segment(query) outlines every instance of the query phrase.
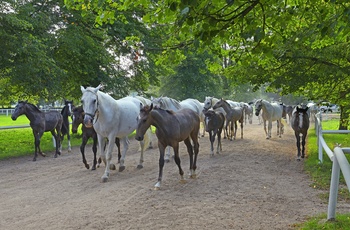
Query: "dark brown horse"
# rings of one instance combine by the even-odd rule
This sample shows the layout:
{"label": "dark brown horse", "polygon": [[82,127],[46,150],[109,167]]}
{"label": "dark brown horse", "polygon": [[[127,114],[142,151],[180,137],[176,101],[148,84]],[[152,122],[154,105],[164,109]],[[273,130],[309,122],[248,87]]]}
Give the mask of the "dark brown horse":
{"label": "dark brown horse", "polygon": [[[71,116],[73,105],[73,101],[65,100],[65,106],[62,108],[61,113],[61,114],[63,118],[63,122],[61,132],[61,138],[60,140],[63,144],[64,136],[67,135],[68,145],[68,152],[71,152],[70,133],[69,126],[70,126],[69,117]],[[59,150],[62,150],[62,145],[61,143],[61,149]]]}
{"label": "dark brown horse", "polygon": [[217,143],[217,151],[215,151],[219,154],[221,150],[222,152],[221,139],[221,135],[225,121],[225,117],[222,113],[218,112],[216,112],[213,110],[203,110],[203,112],[205,116],[206,132],[210,133],[209,134],[209,139],[211,143],[211,151],[210,156],[214,156],[214,148],[215,136],[217,135],[218,142]]}
{"label": "dark brown horse", "polygon": [[[298,150],[297,159],[299,161],[300,161],[300,157],[303,158],[305,157],[305,146],[306,138],[309,126],[309,122],[308,107],[304,108],[300,108],[299,106],[296,106],[293,111],[291,121],[291,126],[295,133],[297,149]],[[302,149],[301,151],[300,144],[300,138],[302,138]],[[302,135],[302,137],[299,136]]]}
{"label": "dark brown horse", "polygon": [[15,108],[15,110],[11,116],[12,120],[16,120],[20,115],[24,114],[30,121],[30,125],[32,129],[35,140],[34,142],[35,146],[35,151],[33,161],[37,161],[36,160],[38,153],[43,156],[47,156],[40,150],[40,140],[44,132],[50,131],[55,140],[56,146],[56,152],[54,156],[55,158],[61,154],[59,148],[60,150],[60,141],[61,129],[63,121],[63,117],[59,112],[55,111],[41,112],[36,106],[25,101],[19,101]]}
{"label": "dark brown horse", "polygon": [[[164,162],[165,147],[169,146],[173,147],[175,156],[175,161],[179,169],[179,173],[183,181],[183,171],[181,167],[179,153],[179,142],[184,141],[185,145],[186,145],[190,160],[190,176],[195,178],[196,163],[199,150],[198,136],[200,125],[200,118],[195,112],[190,109],[185,108],[177,111],[177,112],[155,108],[154,108],[152,103],[150,106],[141,107],[138,124],[135,137],[137,141],[142,141],[146,132],[151,125],[156,126],[156,135],[158,139],[158,145],[160,153],[159,164],[159,174],[158,181],[155,186],[155,189],[159,189],[161,184]],[[193,147],[192,148],[191,139],[193,143]]]}
{"label": "dark brown horse", "polygon": [[[89,169],[90,167],[86,160],[85,155],[85,147],[89,139],[92,138],[93,140],[92,151],[93,149],[94,157],[93,164],[91,170],[95,170],[97,162],[101,163],[101,159],[99,157],[98,162],[96,157],[97,149],[97,136],[96,132],[93,127],[88,128],[84,125],[82,125],[82,142],[80,146],[80,150],[82,155],[83,162],[86,168]],[[77,106],[79,107],[74,107],[72,111],[72,133],[77,133],[77,130],[80,124],[83,124],[84,116],[84,112],[82,106]],[[116,144],[118,149],[118,163],[120,160],[121,155],[120,148],[120,143],[118,138],[116,138],[115,141]]]}

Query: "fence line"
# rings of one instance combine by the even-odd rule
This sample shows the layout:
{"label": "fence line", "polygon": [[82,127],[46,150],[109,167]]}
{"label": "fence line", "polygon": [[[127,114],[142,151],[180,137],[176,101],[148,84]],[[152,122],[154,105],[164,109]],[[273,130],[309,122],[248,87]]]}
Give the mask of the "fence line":
{"label": "fence line", "polygon": [[332,162],[332,168],[330,188],[329,197],[327,217],[328,220],[335,220],[337,200],[339,185],[340,171],[341,171],[345,179],[349,191],[350,193],[350,165],[346,157],[345,158],[345,153],[350,153],[350,147],[346,147],[342,148],[340,146],[336,146],[333,151],[329,148],[325,141],[324,142],[323,134],[346,134],[350,133],[350,130],[322,130],[322,122],[321,124],[322,118],[321,113],[319,113],[314,117],[316,117],[315,121],[315,125],[317,138],[318,152],[318,156],[320,163],[323,163],[323,149],[325,151]]}

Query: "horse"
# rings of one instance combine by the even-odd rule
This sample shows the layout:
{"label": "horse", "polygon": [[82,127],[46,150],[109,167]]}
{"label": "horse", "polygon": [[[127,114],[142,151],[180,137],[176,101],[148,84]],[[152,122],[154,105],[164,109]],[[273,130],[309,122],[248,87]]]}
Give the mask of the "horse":
{"label": "horse", "polygon": [[[297,156],[297,160],[300,161],[300,157],[303,158],[305,157],[305,142],[309,126],[309,118],[308,111],[309,107],[303,108],[305,109],[298,107],[300,106],[296,106],[293,111],[292,114],[291,122],[291,126],[294,131],[296,139],[297,151],[298,151]],[[302,149],[302,151],[300,147],[300,135],[302,135]]]}
{"label": "horse", "polygon": [[[165,110],[154,107],[152,103],[151,106],[145,106],[140,108],[140,113],[138,121],[138,125],[136,131],[135,139],[139,141],[143,140],[145,132],[152,125],[156,127],[156,135],[158,139],[158,145],[160,154],[159,163],[159,175],[157,183],[155,185],[156,190],[160,189],[162,178],[164,163],[165,162],[164,158],[165,148],[169,146],[173,147],[175,155],[175,161],[178,167],[180,176],[182,181],[184,180],[183,175],[184,173],[181,167],[179,153],[179,142],[184,141],[185,145],[186,145],[190,160],[190,177],[195,179],[196,175],[195,171],[197,167],[196,163],[199,150],[198,135],[200,127],[200,119],[197,113],[190,109],[186,108],[179,110],[176,112],[169,110]],[[192,148],[191,139],[193,143],[193,147]]]}
{"label": "horse", "polygon": [[282,117],[286,119],[287,119],[287,115],[288,115],[288,119],[290,124],[291,124],[291,120],[292,114],[294,107],[290,105],[283,105],[283,113]]}
{"label": "horse", "polygon": [[[238,120],[241,124],[241,139],[243,139],[243,118],[244,120],[243,113],[243,108],[239,106],[240,107],[236,107],[232,108],[229,103],[225,100],[222,99],[217,102],[216,103],[213,107],[214,111],[217,108],[221,107],[225,110],[226,114],[225,119],[226,117],[226,123],[225,128],[227,133],[228,124],[231,122],[231,130],[230,137],[227,138],[231,140],[231,141],[234,139],[236,139],[237,126],[237,122]],[[233,139],[232,138],[232,133],[233,135]],[[234,133],[233,131],[234,128]]]}
{"label": "horse", "polygon": [[244,113],[245,126],[247,123],[247,119],[250,125],[251,123],[252,125],[253,111],[252,102],[248,103],[243,103]]}
{"label": "horse", "polygon": [[[82,124],[82,142],[80,146],[80,150],[82,155],[83,162],[86,168],[89,170],[90,166],[87,162],[85,156],[85,147],[89,139],[92,138],[93,140],[92,150],[94,154],[94,158],[93,163],[91,170],[95,170],[96,168],[97,163],[101,163],[101,157],[100,159],[99,157],[98,162],[96,157],[97,149],[97,134],[93,127],[89,127],[89,128],[84,125],[83,126],[84,115],[84,111],[82,106],[74,107],[72,111],[72,133],[77,133],[77,130],[80,124]],[[115,138],[115,143],[117,147],[118,151],[118,162],[120,162],[121,155],[120,148],[120,142],[118,138]]]}
{"label": "horse", "polygon": [[[154,107],[163,109],[168,110],[177,111],[183,108],[188,108],[192,110],[199,116],[204,128],[203,133],[205,132],[205,126],[203,110],[202,104],[196,99],[189,98],[184,100],[180,102],[172,98],[162,96],[162,97],[157,98],[153,98],[152,96],[151,100],[152,102]],[[165,157],[165,161],[169,163],[170,157],[170,149],[169,147]]]}
{"label": "horse", "polygon": [[[266,137],[266,139],[270,139],[271,137],[272,121],[277,121],[277,135],[281,138],[282,133],[283,135],[283,130],[284,126],[282,122],[282,116],[283,110],[282,105],[281,105],[277,103],[269,103],[268,101],[261,99],[260,99],[255,102],[255,115],[258,117],[261,110],[263,111],[262,115]],[[266,121],[268,121],[268,130],[266,130]]]}
{"label": "horse", "polygon": [[[102,182],[107,182],[110,174],[110,169],[115,169],[115,165],[111,162],[114,145],[111,140],[115,140],[117,136],[123,144],[123,149],[119,167],[119,171],[123,171],[125,167],[124,163],[127,150],[129,146],[128,135],[132,133],[137,127],[137,119],[139,114],[140,100],[132,97],[127,97],[116,100],[106,93],[99,91],[102,87],[102,85],[95,87],[89,87],[85,88],[81,86],[82,97],[81,100],[84,112],[84,124],[87,128],[93,126],[97,134],[98,140],[98,144],[102,160],[105,164],[105,172],[101,178]],[[141,148],[141,153],[139,163],[137,167],[139,169],[143,168],[143,163],[144,141],[140,142]],[[105,138],[109,140],[106,148],[104,152]]]}
{"label": "horse", "polygon": [[[69,125],[70,125],[69,118],[71,116],[73,104],[73,101],[65,100],[65,106],[62,108],[61,113],[61,114],[63,118],[63,122],[61,130],[61,135],[60,140],[63,144],[64,136],[67,135],[68,145],[68,152],[71,152],[70,134]],[[60,150],[62,150],[62,143],[60,147]]]}
{"label": "horse", "polygon": [[63,117],[59,112],[55,111],[42,112],[34,105],[25,101],[19,101],[15,108],[15,109],[11,117],[14,122],[19,116],[24,114],[30,121],[30,125],[32,129],[35,141],[34,140],[35,147],[35,151],[33,161],[37,161],[36,160],[38,153],[45,157],[46,155],[41,151],[40,144],[40,140],[44,132],[50,131],[55,140],[56,147],[56,151],[53,157],[57,158],[57,155],[60,155],[61,153],[59,149],[60,147],[60,141],[61,129],[63,121]]}
{"label": "horse", "polygon": [[[206,96],[205,99],[203,108],[206,110],[208,110],[214,106],[219,100],[219,99],[214,97],[208,96]],[[225,116],[226,116],[226,114],[225,110],[221,107],[217,108],[214,110],[221,113]],[[224,138],[225,140],[227,136],[228,136],[226,132],[226,129],[224,129]]]}
{"label": "horse", "polygon": [[209,139],[211,143],[211,151],[210,156],[214,156],[214,148],[215,136],[217,135],[218,140],[217,145],[217,149],[216,153],[218,153],[219,154],[222,150],[221,139],[221,135],[222,131],[225,121],[225,117],[222,113],[218,112],[216,112],[213,110],[204,110],[203,112],[205,116],[206,130],[209,134]]}
{"label": "horse", "polygon": [[308,112],[308,114],[311,121],[315,121],[315,117],[318,112],[319,112],[319,108],[318,107],[315,103],[311,102],[310,101],[307,105],[308,109],[309,107]]}

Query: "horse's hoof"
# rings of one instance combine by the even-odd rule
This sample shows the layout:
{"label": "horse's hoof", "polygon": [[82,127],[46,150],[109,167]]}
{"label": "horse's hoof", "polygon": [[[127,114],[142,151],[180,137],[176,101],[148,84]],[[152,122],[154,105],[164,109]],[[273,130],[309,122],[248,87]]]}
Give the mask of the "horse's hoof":
{"label": "horse's hoof", "polygon": [[57,158],[57,154],[56,155],[55,153],[54,158]]}
{"label": "horse's hoof", "polygon": [[165,159],[165,163],[169,163],[171,161],[169,159]]}
{"label": "horse's hoof", "polygon": [[155,186],[154,189],[156,191],[160,190],[160,187]]}
{"label": "horse's hoof", "polygon": [[91,170],[96,170],[96,167],[92,167]]}
{"label": "horse's hoof", "polygon": [[116,170],[116,168],[115,164],[111,163],[109,169],[112,170]]}
{"label": "horse's hoof", "polygon": [[106,183],[104,182],[108,182],[108,177],[104,177],[104,175],[101,179],[101,182]]}
{"label": "horse's hoof", "polygon": [[297,161],[301,161],[301,159],[299,158],[297,158]]}
{"label": "horse's hoof", "polygon": [[86,169],[89,169],[89,164],[87,164],[85,165]]}
{"label": "horse's hoof", "polygon": [[180,184],[186,184],[188,182],[184,179],[180,179],[179,183],[180,181]]}
{"label": "horse's hoof", "polygon": [[120,166],[119,168],[119,172],[121,172],[125,170],[125,166]]}
{"label": "horse's hoof", "polygon": [[143,165],[139,164],[138,166],[137,164],[137,169],[142,169],[143,167]]}
{"label": "horse's hoof", "polygon": [[193,174],[191,175],[190,176],[191,179],[196,179],[197,177],[197,175],[195,174]]}
{"label": "horse's hoof", "polygon": [[36,158],[33,158],[33,161],[36,161]]}

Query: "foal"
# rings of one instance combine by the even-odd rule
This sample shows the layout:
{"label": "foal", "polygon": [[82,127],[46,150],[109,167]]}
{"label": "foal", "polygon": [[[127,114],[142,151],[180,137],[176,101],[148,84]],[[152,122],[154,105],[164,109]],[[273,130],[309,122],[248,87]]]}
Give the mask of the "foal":
{"label": "foal", "polygon": [[205,116],[206,130],[209,134],[209,139],[211,143],[211,151],[210,156],[214,156],[214,147],[215,137],[217,134],[218,140],[217,145],[217,149],[216,153],[220,153],[221,150],[222,152],[221,139],[221,135],[222,131],[225,121],[225,117],[222,113],[213,111],[214,110],[203,110],[203,112]]}

